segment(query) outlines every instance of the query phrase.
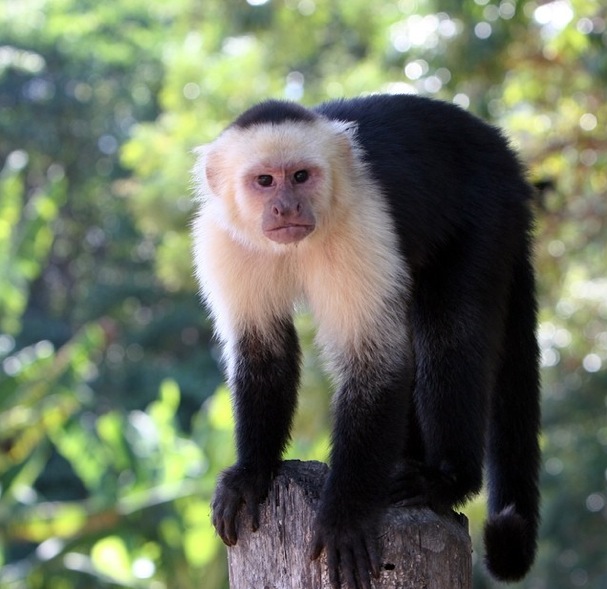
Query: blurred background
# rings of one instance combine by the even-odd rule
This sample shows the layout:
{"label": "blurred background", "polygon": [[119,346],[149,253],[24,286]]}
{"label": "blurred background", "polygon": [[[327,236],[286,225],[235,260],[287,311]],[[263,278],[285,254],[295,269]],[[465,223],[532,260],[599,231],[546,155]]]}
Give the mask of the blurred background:
{"label": "blurred background", "polygon": [[[607,104],[607,9],[601,0],[399,0],[107,0],[0,0],[0,589],[88,589],[92,588],[227,589],[225,554],[209,523],[209,500],[217,473],[233,461],[231,411],[218,364],[218,352],[192,277],[189,230],[193,212],[190,172],[193,148],[212,139],[239,112],[265,97],[284,97],[310,104],[330,98],[373,92],[416,93],[452,101],[504,128],[528,165],[531,180],[539,182],[536,260],[540,286],[544,416],[542,485],[543,519],[539,557],[531,575],[517,588],[607,588]],[[330,390],[314,355],[312,322],[304,315],[297,324],[305,344],[305,375],[291,457],[326,459]],[[466,508],[475,537],[483,526],[483,497]],[[475,589],[493,587],[482,570],[480,545],[475,551]]]}

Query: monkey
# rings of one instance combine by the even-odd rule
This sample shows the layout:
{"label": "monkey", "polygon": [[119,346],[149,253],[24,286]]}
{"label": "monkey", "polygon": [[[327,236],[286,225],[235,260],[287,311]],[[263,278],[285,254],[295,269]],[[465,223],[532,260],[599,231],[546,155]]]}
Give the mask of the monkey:
{"label": "monkey", "polygon": [[301,354],[293,319],[294,309],[306,304],[316,323],[316,343],[334,383],[330,467],[317,512],[310,555],[315,560],[325,551],[332,588],[369,589],[382,568],[376,542],[381,515],[391,503],[428,506],[437,510],[459,507],[480,491],[485,471],[488,479],[488,514],[484,534],[487,568],[496,579],[513,582],[525,576],[535,559],[539,518],[539,382],[536,285],[533,264],[533,195],[524,167],[500,130],[453,104],[417,95],[373,95],[330,101],[311,108],[284,100],[266,100],[241,113],[215,140],[199,149],[193,172],[198,209],[192,227],[195,274],[222,347],[235,417],[236,463],[220,475],[212,502],[212,522],[226,546],[236,544],[240,525],[259,529],[259,511],[288,442],[297,399]]}

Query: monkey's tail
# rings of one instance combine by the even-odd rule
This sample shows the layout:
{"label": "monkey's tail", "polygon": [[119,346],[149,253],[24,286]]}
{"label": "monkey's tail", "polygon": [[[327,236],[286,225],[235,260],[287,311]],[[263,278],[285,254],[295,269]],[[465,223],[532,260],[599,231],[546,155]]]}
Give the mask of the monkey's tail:
{"label": "monkey's tail", "polygon": [[540,418],[538,348],[535,334],[536,324],[536,306],[534,277],[530,261],[529,247],[515,267],[508,303],[504,342],[501,353],[501,362],[496,378],[488,445],[489,514],[484,533],[487,567],[493,576],[502,581],[517,581],[528,572],[535,558],[539,517],[539,497],[538,484],[540,453],[538,441]]}

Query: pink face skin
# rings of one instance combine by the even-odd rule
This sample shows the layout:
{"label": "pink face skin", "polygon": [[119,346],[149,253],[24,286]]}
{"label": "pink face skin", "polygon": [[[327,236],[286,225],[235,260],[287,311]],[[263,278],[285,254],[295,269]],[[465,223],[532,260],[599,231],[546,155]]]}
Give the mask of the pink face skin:
{"label": "pink face skin", "polygon": [[284,244],[290,244],[298,242],[306,237],[315,229],[316,221],[313,210],[312,199],[315,187],[319,181],[320,172],[311,166],[264,166],[262,170],[255,172],[251,177],[251,186],[254,194],[259,195],[263,201],[262,224],[262,231],[267,238],[277,243]]}

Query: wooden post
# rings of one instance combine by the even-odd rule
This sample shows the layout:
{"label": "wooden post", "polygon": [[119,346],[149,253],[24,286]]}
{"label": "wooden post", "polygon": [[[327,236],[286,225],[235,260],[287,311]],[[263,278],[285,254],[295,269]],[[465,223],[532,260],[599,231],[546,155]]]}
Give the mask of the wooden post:
{"label": "wooden post", "polygon": [[[260,529],[254,533],[245,525],[240,529],[238,544],[228,550],[230,589],[330,589],[324,554],[318,561],[310,562],[309,555],[315,511],[328,467],[320,462],[286,461],[281,467],[268,498],[261,510]],[[371,581],[374,589],[472,589],[471,543],[465,516],[454,513],[440,516],[428,509],[420,509],[391,507],[386,512],[379,538],[382,562],[382,571],[379,579]]]}

